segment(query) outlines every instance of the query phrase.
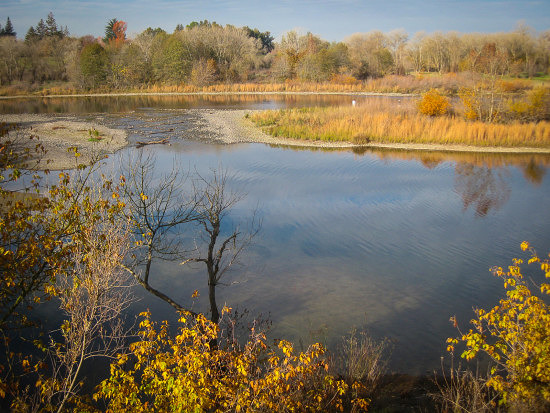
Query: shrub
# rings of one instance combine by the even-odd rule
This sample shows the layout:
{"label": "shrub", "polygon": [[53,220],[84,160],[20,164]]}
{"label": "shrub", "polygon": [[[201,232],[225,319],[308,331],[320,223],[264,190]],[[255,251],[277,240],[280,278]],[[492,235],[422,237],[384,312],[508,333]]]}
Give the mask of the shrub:
{"label": "shrub", "polygon": [[333,84],[342,85],[355,85],[360,84],[360,81],[353,76],[345,74],[334,74],[331,78],[330,82]]}
{"label": "shrub", "polygon": [[481,83],[471,88],[461,88],[459,92],[459,96],[464,107],[464,115],[467,120],[478,120],[491,123],[500,121],[502,117],[503,106],[501,93],[489,85]]}
{"label": "shrub", "polygon": [[418,103],[418,108],[419,112],[425,115],[432,116],[438,116],[447,114],[450,107],[450,103],[448,98],[442,95],[435,89],[432,89],[427,92],[423,94],[421,99]]}
{"label": "shrub", "polygon": [[324,349],[320,344],[314,344],[305,352],[296,354],[290,342],[280,341],[277,349],[268,349],[264,335],[253,331],[251,337],[242,349],[235,347],[224,349],[211,347],[211,343],[219,337],[219,327],[200,314],[195,318],[184,316],[180,319],[182,326],[178,335],[173,339],[169,334],[166,322],[158,330],[151,321],[148,313],[144,313],[140,331],[141,340],[130,346],[131,355],[119,355],[118,360],[111,365],[111,377],[101,384],[99,392],[93,397],[106,400],[108,411],[212,411],[333,411],[351,407],[347,401],[357,410],[367,409],[367,400],[356,396],[364,390],[362,385],[355,382],[350,386],[342,380],[336,380],[327,373],[328,365],[323,357]]}
{"label": "shrub", "polygon": [[550,119],[550,89],[545,87],[539,87],[529,91],[524,95],[523,99],[512,100],[508,102],[508,116],[513,119],[525,122],[536,122]]}
{"label": "shrub", "polygon": [[475,309],[476,318],[470,321],[474,327],[457,338],[448,338],[448,350],[453,351],[455,345],[461,342],[467,346],[461,356],[469,361],[481,353],[487,354],[495,364],[491,369],[487,385],[501,394],[501,404],[523,404],[545,411],[550,407],[550,314],[549,307],[544,297],[550,295],[550,259],[541,260],[527,242],[523,242],[521,246],[522,250],[530,249],[532,256],[528,263],[538,263],[546,278],[538,287],[540,294],[533,293],[528,282],[524,279],[520,266],[524,262],[520,259],[515,259],[507,271],[500,267],[492,268],[493,274],[503,280],[506,291],[506,298],[501,299],[498,305],[488,311],[481,309]]}

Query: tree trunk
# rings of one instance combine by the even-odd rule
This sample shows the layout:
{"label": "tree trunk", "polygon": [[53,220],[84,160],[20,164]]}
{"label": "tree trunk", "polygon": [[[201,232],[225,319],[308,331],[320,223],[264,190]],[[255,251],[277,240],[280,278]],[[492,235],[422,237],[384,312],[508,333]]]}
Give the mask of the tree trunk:
{"label": "tree trunk", "polygon": [[211,321],[216,324],[218,324],[220,317],[216,301],[216,285],[213,283],[209,282],[209,297],[211,312]]}

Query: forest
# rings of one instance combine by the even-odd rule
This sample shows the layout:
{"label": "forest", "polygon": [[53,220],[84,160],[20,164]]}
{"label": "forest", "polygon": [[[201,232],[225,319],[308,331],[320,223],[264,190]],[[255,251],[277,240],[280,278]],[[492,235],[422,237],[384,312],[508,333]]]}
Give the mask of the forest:
{"label": "forest", "polygon": [[[224,26],[207,20],[179,25],[170,33],[161,28],[149,28],[131,38],[127,36],[127,22],[113,18],[106,23],[104,38],[71,36],[67,28],[58,24],[52,13],[28,29],[26,35],[17,37],[9,17],[0,31],[0,85],[2,94],[14,94],[40,90],[50,93],[89,90],[122,90],[185,91],[216,85],[249,84],[229,91],[279,91],[284,83],[283,90],[320,88],[311,84],[325,84],[329,90],[357,90],[405,92],[417,92],[436,87],[454,93],[472,73],[480,72],[480,63],[487,59],[487,51],[499,64],[486,69],[507,77],[534,78],[547,76],[550,65],[550,29],[538,34],[523,24],[510,32],[495,33],[419,32],[411,35],[400,29],[385,33],[376,30],[352,34],[340,42],[329,42],[312,33],[286,32],[277,43],[270,33],[247,27]],[[521,87],[521,83],[508,88]]]}

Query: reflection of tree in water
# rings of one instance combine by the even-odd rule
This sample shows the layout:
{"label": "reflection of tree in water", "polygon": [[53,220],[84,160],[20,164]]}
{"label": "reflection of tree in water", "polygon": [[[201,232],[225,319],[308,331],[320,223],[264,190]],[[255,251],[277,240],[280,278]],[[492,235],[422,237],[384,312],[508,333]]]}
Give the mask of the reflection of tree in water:
{"label": "reflection of tree in water", "polygon": [[546,168],[544,166],[537,162],[532,158],[527,164],[523,166],[523,174],[526,180],[537,186],[541,184],[544,176],[546,172]]}
{"label": "reflection of tree in water", "polygon": [[503,176],[503,170],[490,168],[485,166],[477,166],[467,163],[457,163],[455,170],[455,191],[460,194],[463,200],[465,210],[471,206],[475,208],[476,215],[480,216],[484,216],[492,209],[497,210],[501,207],[508,201],[511,191]]}

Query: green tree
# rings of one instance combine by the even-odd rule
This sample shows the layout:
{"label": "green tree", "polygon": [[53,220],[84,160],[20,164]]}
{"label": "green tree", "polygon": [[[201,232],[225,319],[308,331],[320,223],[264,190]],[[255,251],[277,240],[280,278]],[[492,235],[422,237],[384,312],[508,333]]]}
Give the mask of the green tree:
{"label": "green tree", "polygon": [[109,64],[109,58],[107,53],[101,45],[97,43],[93,43],[84,47],[81,52],[80,59],[80,67],[83,78],[84,85],[91,88],[95,88],[100,86],[105,83],[107,77]]}
{"label": "green tree", "polygon": [[35,30],[38,37],[40,39],[44,38],[46,36],[47,30],[46,24],[45,24],[43,19],[40,19],[40,20],[36,26],[36,28]]}
{"label": "green tree", "polygon": [[25,36],[25,41],[28,45],[28,43],[32,43],[40,39],[39,38],[39,37],[35,30],[33,26],[31,26],[28,30]]}
{"label": "green tree", "polygon": [[264,32],[260,32],[257,28],[252,29],[247,26],[243,27],[247,32],[248,36],[256,39],[260,41],[262,46],[261,45],[261,50],[262,54],[267,54],[271,52],[275,47],[273,42],[274,38],[269,31]]}
{"label": "green tree", "polygon": [[63,31],[58,29],[56,21],[52,12],[49,12],[49,13],[46,20],[46,36],[51,37],[63,37]]}
{"label": "green tree", "polygon": [[8,16],[6,23],[4,27],[0,32],[0,36],[7,36],[16,37],[16,33],[14,30],[13,26],[9,17]]}
{"label": "green tree", "polygon": [[115,39],[116,35],[113,29],[114,29],[115,24],[118,22],[117,18],[113,18],[108,21],[108,22],[105,28],[105,35],[103,39],[104,42],[107,43],[112,39]]}

